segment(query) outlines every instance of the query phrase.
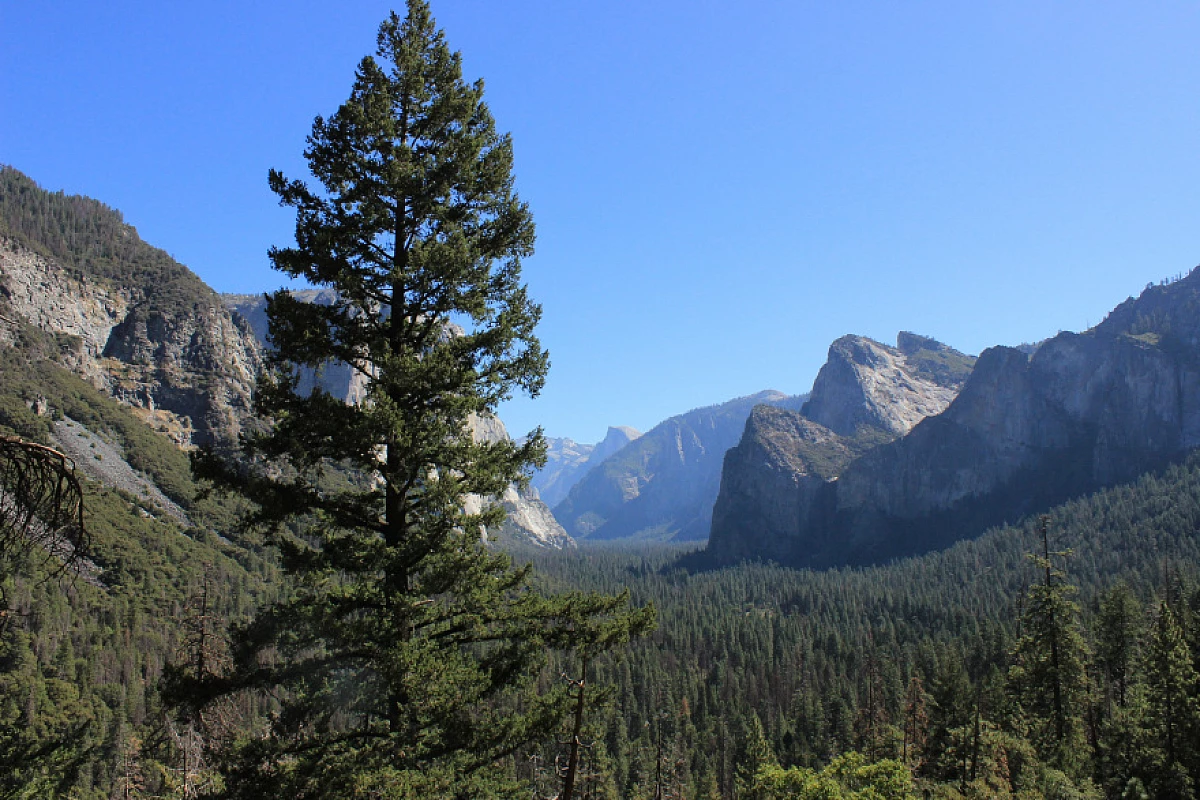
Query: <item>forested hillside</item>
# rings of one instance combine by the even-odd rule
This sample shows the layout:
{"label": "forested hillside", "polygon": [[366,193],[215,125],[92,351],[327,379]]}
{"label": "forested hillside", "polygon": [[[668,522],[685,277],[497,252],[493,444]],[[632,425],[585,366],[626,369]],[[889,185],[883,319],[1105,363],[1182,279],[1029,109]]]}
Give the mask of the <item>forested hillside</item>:
{"label": "forested hillside", "polygon": [[[1136,780],[1154,797],[1175,796],[1166,788],[1161,677],[1151,657],[1167,635],[1178,638],[1174,657],[1200,667],[1200,458],[1057,508],[1048,517],[1050,548],[1055,571],[1054,592],[1063,592],[1054,622],[1074,644],[1081,665],[1067,733],[1074,737],[1069,759],[1036,734],[1040,712],[1021,697],[1053,691],[1047,677],[1028,678],[1029,649],[1047,644],[1030,625],[1049,623],[1038,616],[1043,570],[1028,557],[1043,551],[1037,520],[993,531],[943,552],[875,568],[810,571],[757,563],[716,570],[702,569],[703,559],[664,549],[634,553],[590,550],[587,559],[539,556],[538,569],[562,583],[607,589],[629,585],[636,600],[656,603],[660,630],[600,674],[617,687],[615,703],[598,731],[620,797],[653,797],[657,754],[661,753],[670,789],[686,797],[821,797],[842,795],[747,793],[756,764],[818,768],[847,750],[866,754],[869,760],[899,758],[935,796],[1120,796]],[[1200,777],[1200,738],[1178,739],[1176,776]],[[1182,695],[1192,704],[1200,687],[1180,660]],[[1163,634],[1165,601],[1175,627]]]}
{"label": "forested hillside", "polygon": [[34,180],[12,167],[0,168],[0,235],[47,258],[60,262],[79,276],[99,281],[111,288],[145,292],[155,309],[167,311],[213,301],[214,293],[201,279],[162,250],[142,241],[135,230],[125,222],[120,212],[93,198],[44,191]]}
{"label": "forested hillside", "polygon": [[55,355],[62,366],[135,410],[143,421],[182,445],[232,443],[249,413],[254,378],[262,363],[249,326],[226,311],[213,289],[163,251],[143,242],[117,211],[91,198],[48,192],[13,167],[0,165],[0,294],[8,323],[0,328],[0,343],[10,344],[19,321],[58,339]]}
{"label": "forested hillside", "polygon": [[113,400],[55,362],[57,340],[29,326],[19,326],[15,347],[0,350],[0,434],[17,434],[26,440],[57,446],[56,429],[69,417],[93,430],[185,510],[193,525],[187,528],[145,498],[92,481],[84,482],[84,516],[91,547],[80,570],[58,575],[55,560],[35,551],[18,558],[5,551],[1,578],[7,605],[0,620],[0,797],[104,797],[140,786],[183,795],[183,786],[196,783],[196,732],[176,723],[163,709],[158,688],[165,664],[187,662],[203,626],[212,632],[242,618],[269,593],[275,569],[252,544],[235,544],[213,531],[230,531],[238,505],[199,497],[184,453]]}

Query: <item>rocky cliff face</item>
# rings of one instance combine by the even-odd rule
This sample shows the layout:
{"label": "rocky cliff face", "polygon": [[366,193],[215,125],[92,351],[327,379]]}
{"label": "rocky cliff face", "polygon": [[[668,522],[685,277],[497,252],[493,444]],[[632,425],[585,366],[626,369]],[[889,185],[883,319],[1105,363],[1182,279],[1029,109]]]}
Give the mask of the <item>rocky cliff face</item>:
{"label": "rocky cliff face", "polygon": [[579,444],[568,438],[551,438],[547,440],[547,464],[533,474],[531,483],[546,504],[552,507],[565,499],[570,490],[592,468],[641,435],[637,430],[626,426],[610,426],[603,441],[595,445]]}
{"label": "rocky cliff face", "polygon": [[555,515],[572,536],[596,540],[647,539],[702,540],[707,536],[720,482],[721,462],[726,450],[736,443],[752,407],[761,404],[796,407],[804,400],[769,391],[710,407],[699,409],[668,419],[591,469],[571,490],[566,499],[555,508]]}
{"label": "rocky cliff face", "polygon": [[[341,362],[332,362],[316,370],[302,369],[298,390],[302,393],[310,392],[314,386],[320,386],[324,391],[353,403],[361,402],[365,397],[367,380],[360,372]],[[266,300],[262,294],[256,295],[222,294],[221,299],[226,308],[238,315],[247,322],[254,334],[260,347],[264,349],[267,345],[268,319],[266,313]],[[336,293],[328,288],[312,290],[292,290],[294,295],[305,302],[329,305],[336,299]]]}
{"label": "rocky cliff face", "polygon": [[[559,524],[548,507],[540,498],[536,489],[532,485],[524,489],[511,484],[500,498],[485,498],[475,495],[467,496],[466,507],[469,513],[475,513],[498,501],[506,509],[507,517],[498,530],[485,531],[484,537],[501,541],[512,539],[530,542],[536,545],[558,549],[575,547],[576,543]],[[500,419],[494,416],[480,417],[476,416],[471,418],[471,430],[473,438],[479,442],[498,442],[509,438],[508,432]]]}
{"label": "rocky cliff face", "polygon": [[[853,458],[818,487],[799,479],[791,494],[766,494],[779,508],[788,497],[798,510],[786,525],[771,517],[759,530],[729,524],[719,533],[714,522],[714,554],[729,558],[763,551],[795,563],[818,565],[871,562],[943,546],[1001,522],[1012,521],[1088,491],[1129,479],[1182,456],[1200,443],[1200,271],[1175,283],[1153,287],[1115,309],[1103,323],[1082,334],[1062,333],[1032,349],[997,347],[984,351],[959,394],[943,412],[914,425],[907,434]],[[746,480],[731,474],[731,499],[747,496]]]}
{"label": "rocky cliff face", "polygon": [[844,469],[865,453],[912,430],[921,421],[944,410],[951,403],[972,367],[973,359],[931,339],[902,332],[895,349],[861,336],[846,336],[833,343],[808,400],[799,411],[759,406],[750,415],[740,442],[725,455],[708,551],[722,560],[761,556],[786,561],[795,560],[795,540],[812,530],[815,544],[836,545],[822,525],[833,488]]}
{"label": "rocky cliff face", "polygon": [[[168,254],[141,241],[135,229],[125,224],[119,212],[89,198],[49,193],[13,168],[0,167],[0,347],[20,346],[22,322],[51,335],[57,361],[130,408],[140,420],[183,447],[202,444],[232,444],[252,411],[252,391],[263,362],[262,344],[267,330],[263,296],[220,296]],[[534,491],[511,487],[503,496],[486,502],[501,502],[509,508],[511,522],[498,534],[556,548],[573,544]],[[346,365],[335,364],[306,376],[307,381],[351,402],[363,400],[366,381]],[[498,419],[479,421],[477,434],[508,437]],[[309,302],[332,303],[332,293],[322,290],[297,293]],[[70,443],[67,427],[55,434]]]}
{"label": "rocky cliff face", "polygon": [[[1079,494],[1122,481],[1176,459],[1200,444],[1200,276],[1195,273],[1174,285],[1154,288],[1118,309],[1105,322],[1085,334],[1061,333],[1029,355],[1013,348],[993,348],[982,354],[976,372],[956,401],[942,415],[901,440],[868,455],[847,469],[835,492],[833,526],[855,533],[851,553],[889,553],[939,546],[955,538],[980,532],[984,526],[1018,518]],[[941,520],[921,535],[912,532],[926,520]]]}
{"label": "rocky cliff face", "polygon": [[63,345],[64,363],[96,386],[132,407],[146,423],[183,445],[233,442],[242,420],[248,415],[254,379],[261,362],[250,328],[234,319],[211,290],[165,302],[152,287],[120,284],[79,273],[10,239],[0,239],[0,290],[13,313],[43,331],[59,335]]}
{"label": "rocky cliff face", "polygon": [[922,369],[923,361],[916,357],[925,351],[947,351],[951,349],[931,340],[903,333],[898,338],[898,348],[888,347],[865,337],[850,335],[837,340],[831,345],[826,363],[819,372],[809,400],[801,411],[804,417],[823,426],[840,436],[854,436],[863,426],[899,436],[905,434],[923,419],[942,412],[955,396],[964,376],[959,371],[938,375]]}

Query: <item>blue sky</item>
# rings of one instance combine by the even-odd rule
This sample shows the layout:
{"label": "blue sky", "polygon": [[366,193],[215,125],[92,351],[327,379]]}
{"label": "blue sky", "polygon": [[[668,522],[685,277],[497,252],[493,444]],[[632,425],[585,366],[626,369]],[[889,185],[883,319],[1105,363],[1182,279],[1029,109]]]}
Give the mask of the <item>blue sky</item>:
{"label": "blue sky", "polygon": [[[1084,328],[1142,286],[1200,264],[1200,6],[1195,3],[675,1],[433,0],[433,10],[471,78],[482,77],[497,125],[515,137],[517,188],[534,212],[540,239],[524,275],[545,313],[539,333],[553,360],[547,387],[538,400],[512,402],[501,414],[515,434],[541,423],[549,434],[596,442],[610,423],[646,429],[669,415],[767,388],[807,391],[833,338],[853,331],[890,343],[899,329],[927,333],[970,353]],[[294,220],[265,187],[269,167],[302,177],[301,151],[313,117],[337,109],[390,6],[377,2],[139,3],[7,3],[0,11],[0,157],[50,189],[90,195],[120,209],[146,240],[170,252],[220,291],[259,292],[281,284],[264,257],[270,245],[290,242]]]}

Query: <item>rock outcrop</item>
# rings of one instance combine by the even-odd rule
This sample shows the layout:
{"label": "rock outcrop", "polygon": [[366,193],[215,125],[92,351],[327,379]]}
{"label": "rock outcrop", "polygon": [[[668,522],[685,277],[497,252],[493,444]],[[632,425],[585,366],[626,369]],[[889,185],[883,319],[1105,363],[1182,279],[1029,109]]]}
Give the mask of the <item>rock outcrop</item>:
{"label": "rock outcrop", "polygon": [[823,525],[831,492],[844,468],[874,448],[908,433],[923,420],[946,409],[970,373],[974,359],[926,337],[901,332],[895,349],[861,336],[845,336],[832,343],[826,363],[819,372],[809,398],[799,411],[758,405],[750,415],[740,442],[725,455],[719,493],[714,509],[708,552],[721,560],[757,557],[796,561],[795,542],[811,530],[815,544],[835,546]]}
{"label": "rock outcrop", "polygon": [[703,540],[709,533],[713,507],[720,484],[721,462],[726,450],[735,445],[753,406],[763,404],[797,408],[805,399],[769,391],[692,411],[667,419],[590,470],[571,490],[565,500],[554,508],[555,515],[573,537],[595,540],[649,539],[687,541]]}
{"label": "rock outcrop", "polygon": [[933,340],[901,332],[896,349],[886,346],[865,337],[850,335],[840,338],[831,345],[827,360],[816,378],[810,398],[801,411],[804,417],[825,427],[840,436],[854,436],[863,426],[898,436],[904,435],[923,419],[942,412],[955,396],[965,376],[962,369],[935,373],[924,367],[929,360],[920,356],[955,351]]}
{"label": "rock outcrop", "polygon": [[133,408],[145,422],[182,445],[234,442],[242,421],[250,414],[251,393],[261,360],[250,329],[226,311],[216,294],[195,279],[192,296],[166,298],[152,285],[121,284],[95,276],[86,276],[11,239],[0,239],[0,291],[12,313],[32,326],[61,338],[63,363],[102,390]]}

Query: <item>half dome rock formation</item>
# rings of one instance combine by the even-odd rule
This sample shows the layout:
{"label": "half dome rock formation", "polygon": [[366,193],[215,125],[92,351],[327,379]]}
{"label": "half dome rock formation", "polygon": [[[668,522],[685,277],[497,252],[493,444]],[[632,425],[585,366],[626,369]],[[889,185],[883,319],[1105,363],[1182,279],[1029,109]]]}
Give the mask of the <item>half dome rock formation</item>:
{"label": "half dome rock formation", "polygon": [[604,439],[596,445],[580,444],[568,438],[547,438],[547,461],[545,466],[533,474],[531,483],[546,504],[552,507],[566,498],[571,488],[594,467],[632,441],[642,436],[639,431],[627,426],[610,426]]}

